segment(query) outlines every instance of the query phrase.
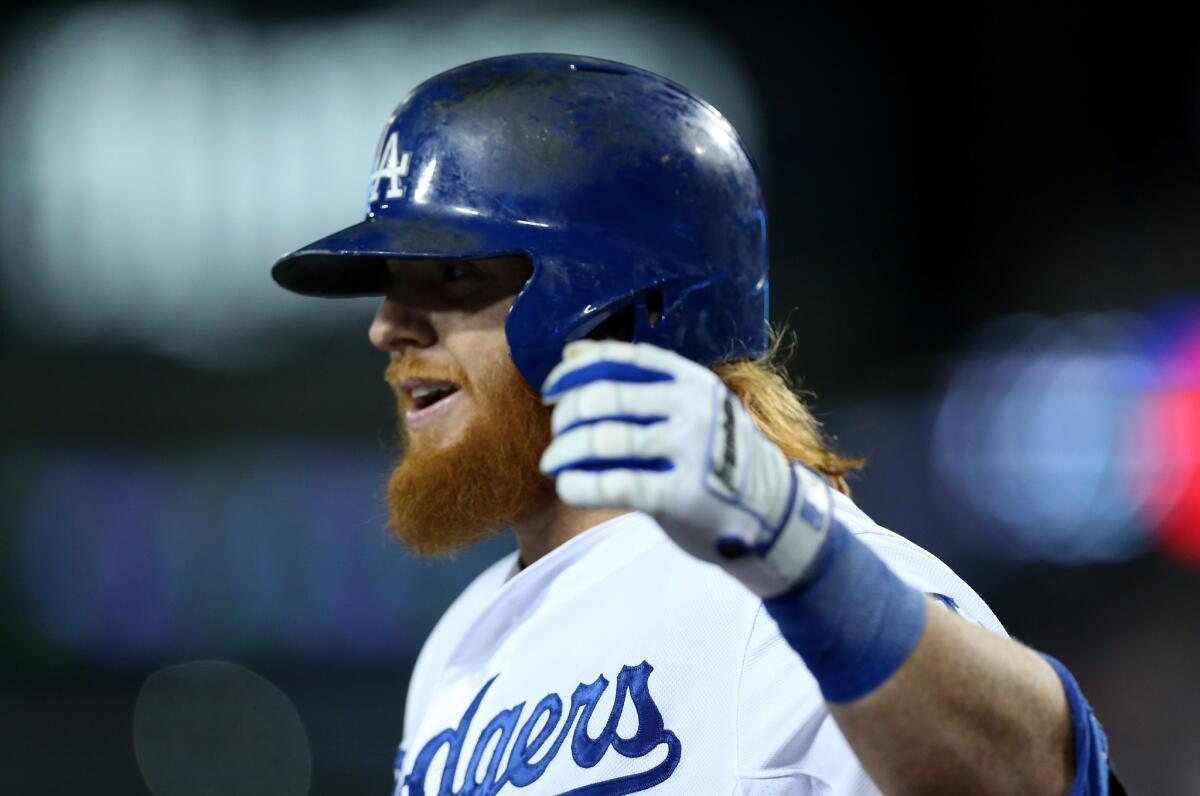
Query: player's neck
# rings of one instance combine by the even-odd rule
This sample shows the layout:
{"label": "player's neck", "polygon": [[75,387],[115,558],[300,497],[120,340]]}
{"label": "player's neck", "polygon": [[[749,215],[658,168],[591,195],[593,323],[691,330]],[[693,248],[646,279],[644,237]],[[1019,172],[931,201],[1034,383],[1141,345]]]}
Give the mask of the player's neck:
{"label": "player's neck", "polygon": [[559,500],[555,499],[533,509],[512,524],[517,539],[522,566],[527,566],[570,539],[601,523],[625,513],[627,509],[584,509],[570,506]]}

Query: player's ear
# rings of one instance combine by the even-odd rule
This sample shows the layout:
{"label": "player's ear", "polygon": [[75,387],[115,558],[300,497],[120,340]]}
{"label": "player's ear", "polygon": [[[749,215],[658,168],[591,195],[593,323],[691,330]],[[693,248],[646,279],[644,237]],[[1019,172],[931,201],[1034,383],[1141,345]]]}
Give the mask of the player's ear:
{"label": "player's ear", "polygon": [[623,342],[633,342],[635,327],[635,312],[644,305],[647,320],[652,328],[661,318],[663,310],[663,299],[661,286],[649,290],[638,300],[616,311],[587,334],[587,338],[597,340],[615,340]]}
{"label": "player's ear", "polygon": [[600,340],[616,340],[624,342],[632,342],[634,330],[634,305],[629,305],[615,312],[602,322],[586,335],[587,339]]}

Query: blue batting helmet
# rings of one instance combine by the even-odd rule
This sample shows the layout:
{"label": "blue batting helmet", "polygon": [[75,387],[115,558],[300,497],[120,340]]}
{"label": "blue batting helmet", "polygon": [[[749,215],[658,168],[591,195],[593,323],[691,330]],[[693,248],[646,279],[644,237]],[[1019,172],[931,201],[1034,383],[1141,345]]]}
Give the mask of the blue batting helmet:
{"label": "blue batting helmet", "polygon": [[705,365],[766,350],[768,267],[765,204],[755,166],[734,128],[710,105],[674,82],[636,67],[593,58],[555,54],[522,54],[479,60],[436,75],[413,90],[387,121],[370,178],[366,220],[278,259],[271,274],[280,285],[298,293],[322,296],[383,295],[387,259],[469,259],[524,253],[533,269],[505,320],[507,341],[516,368],[538,390],[568,341],[588,336],[616,336],[663,346]]}

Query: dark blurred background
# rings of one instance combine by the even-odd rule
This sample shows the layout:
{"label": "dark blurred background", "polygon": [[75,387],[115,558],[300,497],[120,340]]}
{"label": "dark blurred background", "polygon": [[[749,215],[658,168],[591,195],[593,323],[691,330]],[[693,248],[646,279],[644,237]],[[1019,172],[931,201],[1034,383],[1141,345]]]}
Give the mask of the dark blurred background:
{"label": "dark blurred background", "polygon": [[7,13],[0,71],[0,296],[4,384],[0,468],[0,768],[9,794],[146,793],[147,743],[134,744],[138,694],[148,674],[184,661],[227,660],[255,670],[290,697],[311,745],[311,793],[389,794],[411,662],[438,615],[475,573],[510,548],[501,538],[448,563],[416,563],[384,534],[380,486],[394,455],[394,416],[380,355],[365,339],[374,301],[313,302],[281,291],[267,276],[274,257],[359,219],[377,135],[389,111],[419,80],[458,63],[504,52],[552,50],[615,58],[665,73],[709,98],[743,132],[762,169],[771,213],[772,317],[798,334],[793,369],[844,451],[870,458],[854,494],[872,516],[941,556],[981,591],[1013,634],[1071,666],[1108,730],[1114,756],[1134,794],[1200,794],[1200,151],[1200,13],[1168,7],[997,3],[921,11],[894,4],[797,4],[785,12],[734,2],[311,3],[64,3]]}

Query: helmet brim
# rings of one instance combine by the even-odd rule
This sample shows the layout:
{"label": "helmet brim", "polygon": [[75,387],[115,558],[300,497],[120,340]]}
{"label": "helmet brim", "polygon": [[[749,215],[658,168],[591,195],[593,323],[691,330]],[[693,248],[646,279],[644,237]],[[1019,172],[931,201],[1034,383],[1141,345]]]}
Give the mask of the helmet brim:
{"label": "helmet brim", "polygon": [[497,248],[497,241],[478,231],[466,230],[458,220],[433,218],[395,219],[375,217],[346,228],[281,257],[274,263],[271,273],[276,283],[289,290],[306,296],[331,297],[376,296],[384,294],[386,283],[385,259],[465,259],[517,253],[519,248]]}

